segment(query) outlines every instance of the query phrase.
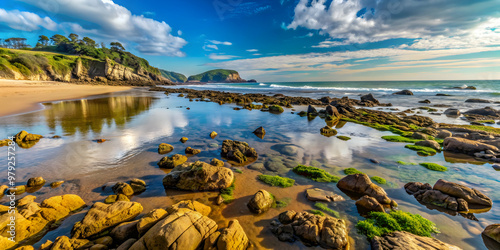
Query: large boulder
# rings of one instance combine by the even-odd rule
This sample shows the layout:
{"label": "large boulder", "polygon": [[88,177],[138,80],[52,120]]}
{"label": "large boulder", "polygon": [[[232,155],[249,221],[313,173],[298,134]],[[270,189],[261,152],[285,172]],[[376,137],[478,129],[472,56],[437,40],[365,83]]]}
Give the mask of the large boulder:
{"label": "large boulder", "polygon": [[[500,224],[494,224],[487,226],[481,234],[496,242],[492,242],[487,244],[487,246],[491,245],[493,246],[489,249],[498,249],[499,246],[500,248]],[[494,248],[495,245],[498,248]],[[485,242],[486,244],[486,239]]]}
{"label": "large boulder", "polygon": [[247,207],[254,213],[260,214],[265,212],[269,210],[273,204],[274,200],[273,196],[267,191],[265,190],[259,190],[258,192],[254,194],[254,195],[247,204]]}
{"label": "large boulder", "polygon": [[397,231],[387,234],[382,237],[376,236],[371,241],[372,250],[384,250],[388,249],[399,250],[419,250],[423,249],[432,250],[459,250],[460,248],[456,246],[445,243],[437,239],[429,237],[424,237],[415,235],[408,232],[400,231]]}
{"label": "large boulder", "polygon": [[341,117],[342,116],[338,111],[336,107],[329,105],[327,105],[326,108],[326,113],[332,117],[337,118]]}
{"label": "large boulder", "polygon": [[468,202],[469,204],[473,204],[487,206],[492,206],[492,200],[478,190],[464,186],[464,185],[446,181],[440,178],[435,184],[433,188],[434,190],[438,190],[444,193],[454,197],[461,198]]}
{"label": "large boulder", "polygon": [[384,208],[383,207],[375,198],[365,195],[359,199],[355,204],[358,210],[358,213],[363,216],[368,214],[371,212],[385,212]]}
{"label": "large boulder", "polygon": [[287,211],[282,213],[278,217],[279,221],[273,221],[271,224],[271,231],[277,236],[280,241],[288,241],[293,242],[296,237],[302,240],[306,245],[313,246],[319,245],[324,248],[329,249],[348,249],[348,233],[346,224],[344,220],[326,216],[315,215],[311,213],[307,212],[296,213],[295,211]]}
{"label": "large boulder", "polygon": [[494,118],[500,118],[500,110],[497,110],[490,107],[484,107],[486,108],[474,109],[470,110],[465,112],[464,114],[469,115],[484,116]]}
{"label": "large boulder", "polygon": [[305,193],[308,200],[313,201],[331,202],[340,201],[344,201],[345,199],[341,196],[332,192],[333,191],[328,191],[317,188],[306,189]]}
{"label": "large boulder", "polygon": [[467,154],[469,155],[473,155],[482,151],[486,151],[490,150],[494,152],[499,152],[499,149],[497,147],[476,141],[465,139],[463,138],[449,137],[444,140],[443,145],[444,150],[447,151]]}
{"label": "large boulder", "polygon": [[221,230],[220,235],[217,240],[217,250],[243,250],[247,249],[249,243],[249,239],[241,226],[238,220],[231,220],[228,225],[228,227]]}
{"label": "large boulder", "polygon": [[138,241],[133,244],[129,250],[160,249],[182,250],[187,249],[198,249],[203,242],[212,234],[217,230],[218,226],[213,220],[197,212],[187,209],[180,209],[176,212],[169,215],[157,223],[142,236]]}
{"label": "large boulder", "polygon": [[189,209],[197,212],[205,216],[208,216],[211,212],[211,208],[208,206],[201,203],[197,201],[187,200],[183,200],[167,208],[166,211],[170,214],[174,213],[180,210],[181,209]]}
{"label": "large boulder", "polygon": [[137,238],[139,234],[137,228],[138,219],[134,221],[126,222],[121,223],[117,226],[111,230],[110,234],[115,241],[116,242],[123,242],[130,238]]}
{"label": "large boulder", "polygon": [[199,161],[198,161],[187,166],[183,165],[177,167],[164,177],[163,184],[165,188],[176,188],[184,190],[200,191],[205,190],[216,190],[229,187],[232,183],[234,179],[234,174],[229,168],[215,166]]}
{"label": "large boulder", "polygon": [[139,219],[136,225],[138,233],[142,236],[145,233],[160,220],[164,218],[168,215],[168,212],[163,209],[159,208],[161,209],[155,209],[149,212]]}
{"label": "large boulder", "polygon": [[390,199],[387,195],[384,189],[378,186],[371,182],[370,178],[365,174],[352,174],[354,175],[349,175],[343,178],[337,183],[337,187],[338,187],[343,191],[351,192],[360,196],[367,195],[376,199],[382,205],[386,204],[390,204],[392,205],[396,203]]}
{"label": "large boulder", "polygon": [[223,143],[221,152],[221,156],[224,157],[229,160],[234,161],[240,164],[242,164],[248,161],[248,157],[255,158],[259,157],[258,156],[258,155],[254,148],[252,148],[247,144],[249,143],[244,142],[229,140],[224,140]]}
{"label": "large boulder", "polygon": [[408,90],[403,90],[393,93],[393,95],[413,95],[412,91]]}
{"label": "large boulder", "polygon": [[374,104],[380,104],[378,100],[373,96],[374,95],[370,93],[365,95],[364,95],[360,98],[362,102],[366,103],[370,103],[370,102]]}
{"label": "large boulder", "polygon": [[87,238],[98,234],[110,228],[123,222],[130,221],[142,212],[143,208],[140,203],[127,201],[119,201],[111,204],[107,204],[99,202],[95,203],[80,222],[76,222],[71,231],[73,238]]}
{"label": "large boulder", "polygon": [[164,168],[171,169],[187,161],[187,157],[185,155],[175,154],[176,155],[165,157],[163,157],[157,164],[160,168]]}
{"label": "large boulder", "polygon": [[434,140],[425,140],[421,141],[417,141],[415,144],[415,145],[427,147],[434,149],[437,151],[440,151],[441,149],[441,147],[439,143]]}

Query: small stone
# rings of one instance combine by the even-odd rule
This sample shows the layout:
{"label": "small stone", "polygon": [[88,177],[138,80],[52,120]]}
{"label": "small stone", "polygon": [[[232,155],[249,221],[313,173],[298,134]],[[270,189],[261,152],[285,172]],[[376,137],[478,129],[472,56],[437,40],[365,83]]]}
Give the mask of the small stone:
{"label": "small stone", "polygon": [[63,181],[55,181],[57,182],[53,182],[50,184],[51,188],[56,188],[63,184],[65,182]]}
{"label": "small stone", "polygon": [[174,155],[169,157],[164,157],[158,162],[158,166],[161,168],[166,168],[171,169],[187,161],[187,157],[183,155],[177,154]]}
{"label": "small stone", "polygon": [[198,149],[194,149],[190,147],[187,147],[185,150],[185,154],[188,155],[195,155],[201,152],[202,151]]}
{"label": "small stone", "polygon": [[210,136],[213,140],[218,134],[214,131],[213,131],[210,133]]}
{"label": "small stone", "polygon": [[134,191],[130,185],[126,183],[122,182],[119,182],[115,184],[112,189],[115,194],[123,194],[129,196],[133,195],[134,193]]}
{"label": "small stone", "polygon": [[187,137],[183,137],[179,140],[183,143],[184,143],[189,140],[188,139]]}
{"label": "small stone", "polygon": [[224,166],[224,162],[216,158],[213,158],[210,163],[211,165],[215,166],[222,167]]}
{"label": "small stone", "polygon": [[44,177],[32,177],[34,178],[30,178],[27,182],[27,187],[36,187],[44,185],[46,181],[42,178]]}
{"label": "small stone", "polygon": [[171,145],[166,143],[161,143],[158,147],[158,153],[161,154],[165,154],[170,152],[175,148]]}

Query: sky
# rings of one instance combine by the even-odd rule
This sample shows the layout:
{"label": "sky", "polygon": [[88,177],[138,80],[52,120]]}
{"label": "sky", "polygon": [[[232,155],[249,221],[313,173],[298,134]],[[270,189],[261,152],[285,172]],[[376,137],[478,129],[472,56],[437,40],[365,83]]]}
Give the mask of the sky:
{"label": "sky", "polygon": [[1,0],[0,5],[0,38],[25,37],[33,46],[40,35],[69,34],[74,33],[108,44],[114,41],[120,41],[128,51],[145,58],[155,67],[184,74],[188,76],[216,68],[235,69],[246,79],[256,79],[261,82],[322,81],[415,80],[500,80],[500,0],[258,0],[160,0]]}

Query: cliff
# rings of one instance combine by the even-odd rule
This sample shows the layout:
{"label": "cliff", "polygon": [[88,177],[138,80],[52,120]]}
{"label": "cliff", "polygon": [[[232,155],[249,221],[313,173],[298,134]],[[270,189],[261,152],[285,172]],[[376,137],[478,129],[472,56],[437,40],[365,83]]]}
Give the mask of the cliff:
{"label": "cliff", "polygon": [[161,75],[158,69],[147,71],[140,64],[135,68],[128,67],[109,59],[101,60],[84,56],[77,56],[48,52],[5,49],[0,49],[0,79],[33,80],[48,80],[68,82],[93,82],[117,85],[134,85],[139,86],[161,84],[172,84],[172,82]]}
{"label": "cliff", "polygon": [[167,79],[175,83],[183,83],[187,81],[187,77],[184,75],[180,73],[169,71],[165,71],[167,70],[160,69],[161,75]]}
{"label": "cliff", "polygon": [[246,82],[246,80],[242,79],[237,71],[233,70],[219,69],[215,69],[217,70],[212,70],[199,74],[188,77],[188,81],[193,82],[204,82],[202,83],[217,82],[225,83],[234,82]]}

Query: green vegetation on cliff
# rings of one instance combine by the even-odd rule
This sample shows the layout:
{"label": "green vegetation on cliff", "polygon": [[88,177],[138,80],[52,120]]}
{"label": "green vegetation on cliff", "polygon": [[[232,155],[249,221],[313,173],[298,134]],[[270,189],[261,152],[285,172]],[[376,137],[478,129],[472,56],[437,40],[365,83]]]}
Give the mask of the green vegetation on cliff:
{"label": "green vegetation on cliff", "polygon": [[233,70],[219,69],[215,69],[217,70],[211,70],[200,74],[189,76],[188,81],[212,82],[225,82],[229,80],[230,75],[236,75],[239,79],[239,75],[237,71]]}
{"label": "green vegetation on cliff", "polygon": [[169,71],[165,71],[167,70],[160,69],[161,75],[166,78],[172,81],[173,82],[183,83],[187,81],[187,77],[184,75],[180,73]]}

